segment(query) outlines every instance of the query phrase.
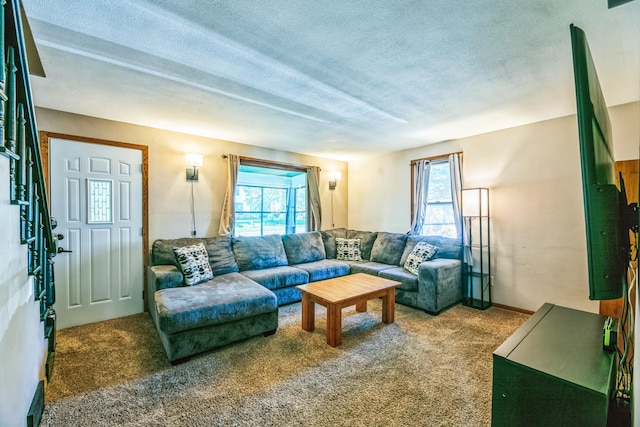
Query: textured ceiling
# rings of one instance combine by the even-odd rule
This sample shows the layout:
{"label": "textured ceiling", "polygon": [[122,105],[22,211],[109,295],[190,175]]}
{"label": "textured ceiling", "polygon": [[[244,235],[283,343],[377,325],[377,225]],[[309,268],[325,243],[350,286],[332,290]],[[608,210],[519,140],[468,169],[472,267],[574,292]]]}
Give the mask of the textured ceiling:
{"label": "textured ceiling", "polygon": [[31,77],[36,106],[272,148],[346,160],[458,138],[575,113],[569,27],[572,22],[586,31],[608,106],[640,100],[640,0],[607,10],[607,0],[434,0],[412,1],[368,0],[222,0],[148,0],[22,0],[47,77]]}

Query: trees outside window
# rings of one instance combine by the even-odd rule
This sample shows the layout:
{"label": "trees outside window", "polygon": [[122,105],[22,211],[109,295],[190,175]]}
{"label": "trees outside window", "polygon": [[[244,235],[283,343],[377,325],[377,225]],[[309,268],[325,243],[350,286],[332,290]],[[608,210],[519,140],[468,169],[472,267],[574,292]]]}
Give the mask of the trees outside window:
{"label": "trees outside window", "polygon": [[308,221],[307,186],[306,172],[295,170],[278,169],[264,167],[246,166],[241,164],[238,176],[236,191],[235,216],[235,235],[258,236],[272,234],[286,234],[306,232]]}
{"label": "trees outside window", "polygon": [[425,235],[437,235],[454,238],[458,237],[455,224],[454,209],[453,205],[451,180],[449,163],[447,159],[432,162],[429,171],[429,181],[427,201],[427,208],[426,219],[420,234]]}

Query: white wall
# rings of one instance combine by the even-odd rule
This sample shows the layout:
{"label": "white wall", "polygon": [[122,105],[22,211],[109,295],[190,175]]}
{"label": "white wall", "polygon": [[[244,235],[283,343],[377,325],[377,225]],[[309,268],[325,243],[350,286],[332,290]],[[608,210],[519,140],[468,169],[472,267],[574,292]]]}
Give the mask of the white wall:
{"label": "white wall", "polygon": [[[586,246],[576,115],[457,140],[365,159],[349,163],[349,229],[405,232],[410,226],[410,160],[463,150],[463,178],[465,187],[485,186],[490,188],[491,214],[492,273],[495,277],[493,302],[528,310],[536,310],[545,302],[596,312],[599,303],[588,300]],[[638,102],[610,108],[617,161],[638,158],[639,127]]]}
{"label": "white wall", "polygon": [[347,226],[347,205],[348,183],[347,163],[333,160],[274,150],[243,144],[166,131],[45,109],[37,108],[36,113],[39,130],[149,146],[149,229],[150,243],[159,238],[189,237],[191,229],[189,201],[190,185],[185,179],[185,154],[190,152],[203,154],[203,165],[199,172],[199,182],[194,184],[196,219],[196,230],[199,237],[217,235],[227,180],[227,161],[221,158],[222,154],[231,153],[243,156],[289,163],[321,167],[320,193],[322,201],[322,229],[331,228],[331,195],[328,189],[329,171],[341,171],[343,177],[334,193],[335,227]]}
{"label": "white wall", "polygon": [[27,247],[20,244],[19,208],[9,203],[9,160],[5,157],[0,155],[0,216],[4,225],[0,228],[0,318],[0,426],[16,426],[25,425],[28,410],[37,385],[42,375],[43,360],[46,350],[46,343],[43,323],[39,321],[39,304],[34,300],[33,283],[27,272]]}

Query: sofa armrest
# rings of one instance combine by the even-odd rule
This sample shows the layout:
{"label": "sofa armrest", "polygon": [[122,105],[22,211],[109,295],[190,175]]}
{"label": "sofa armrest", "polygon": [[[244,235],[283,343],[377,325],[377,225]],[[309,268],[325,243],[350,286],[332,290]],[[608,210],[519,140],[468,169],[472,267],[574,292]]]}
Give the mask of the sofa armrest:
{"label": "sofa armrest", "polygon": [[155,291],[168,288],[172,288],[182,286],[184,278],[182,273],[176,266],[170,265],[157,265],[153,266],[150,266],[148,270],[148,286],[149,294],[152,295]]}
{"label": "sofa armrest", "polygon": [[460,260],[443,258],[437,258],[421,263],[418,268],[418,303],[420,307],[426,307],[427,311],[437,314],[444,309],[462,300],[462,264]]}
{"label": "sofa armrest", "polygon": [[156,265],[152,266],[149,266],[147,272],[147,306],[149,311],[154,319],[155,321],[156,313],[155,300],[154,295],[156,291],[167,288],[172,288],[181,286],[183,283],[183,274],[176,266],[170,265]]}

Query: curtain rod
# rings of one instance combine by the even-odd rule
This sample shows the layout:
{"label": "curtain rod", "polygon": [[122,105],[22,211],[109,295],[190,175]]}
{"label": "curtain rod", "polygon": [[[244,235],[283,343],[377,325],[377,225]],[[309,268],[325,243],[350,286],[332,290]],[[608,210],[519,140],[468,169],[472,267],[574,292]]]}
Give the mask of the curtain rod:
{"label": "curtain rod", "polygon": [[441,160],[448,159],[448,157],[452,154],[457,154],[461,156],[463,155],[463,151],[458,151],[460,152],[455,152],[441,155],[437,156],[427,157],[411,160],[410,165],[413,165],[419,161],[422,160],[436,161]]}
{"label": "curtain rod", "polygon": [[[276,169],[295,169],[305,171],[311,166],[270,160],[247,157],[243,156],[239,156],[240,162],[246,165],[257,166],[270,167]],[[220,158],[226,159],[228,158],[228,154],[222,154]]]}

